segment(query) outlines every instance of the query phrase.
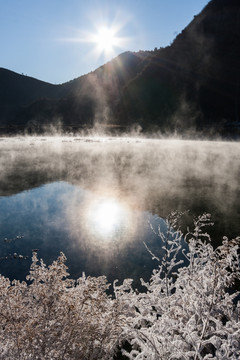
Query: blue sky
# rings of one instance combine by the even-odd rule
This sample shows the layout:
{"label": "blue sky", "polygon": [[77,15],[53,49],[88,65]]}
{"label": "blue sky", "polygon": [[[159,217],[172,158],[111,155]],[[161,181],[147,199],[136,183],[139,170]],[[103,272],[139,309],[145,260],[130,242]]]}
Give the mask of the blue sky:
{"label": "blue sky", "polygon": [[[52,83],[62,83],[92,71],[115,56],[125,51],[151,50],[155,47],[163,47],[169,45],[176,36],[207,4],[209,0],[90,0],[0,0],[0,66],[30,76]],[[122,39],[121,43],[115,44],[110,53],[96,52],[96,43],[91,42],[91,37],[98,32],[100,26],[104,26],[115,30],[115,37]]]}

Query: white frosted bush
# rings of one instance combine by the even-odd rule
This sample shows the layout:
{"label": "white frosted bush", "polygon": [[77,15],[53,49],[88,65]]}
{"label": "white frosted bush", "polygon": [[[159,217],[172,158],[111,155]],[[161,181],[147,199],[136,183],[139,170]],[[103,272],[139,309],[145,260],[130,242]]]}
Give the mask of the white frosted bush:
{"label": "white frosted bush", "polygon": [[[126,279],[120,287],[114,282],[114,297],[107,295],[108,284],[104,276],[96,278],[83,276],[76,281],[68,279],[64,253],[48,267],[33,254],[28,282],[11,281],[0,275],[0,359],[77,359],[81,360],[102,359],[117,359],[116,352],[119,344],[122,348],[122,352],[127,358],[136,360],[179,359],[240,359],[240,307],[236,297],[240,295],[231,289],[239,275],[239,238],[230,241],[225,237],[221,246],[215,249],[211,244],[209,235],[203,231],[205,226],[211,224],[209,215],[205,214],[194,220],[194,230],[184,237],[176,227],[178,215],[173,213],[167,220],[167,231],[162,232],[160,227],[157,231],[163,245],[163,255],[159,258],[146,246],[152,257],[160,262],[148,282],[141,281],[147,291],[140,292],[132,288],[132,279]],[[126,343],[131,347],[127,352]]]}
{"label": "white frosted bush", "polygon": [[[231,296],[229,291],[239,277],[239,259],[238,255],[239,243],[239,238],[230,241],[225,237],[221,246],[214,250],[211,244],[209,235],[203,232],[203,227],[211,222],[208,214],[204,214],[194,221],[194,231],[190,233],[183,239],[179,231],[174,230],[175,221],[174,217],[167,220],[168,230],[164,235],[159,228],[159,235],[164,244],[165,254],[161,260],[152,254],[155,259],[159,260],[159,267],[155,270],[149,282],[141,282],[147,289],[146,293],[138,294],[130,288],[127,296],[122,294],[124,291],[122,287],[116,288],[116,293],[129,305],[129,312],[128,323],[131,324],[126,335],[132,346],[132,351],[122,351],[130,359],[215,359],[240,359],[240,337],[239,304],[233,301],[239,294],[235,291]],[[173,280],[173,269],[180,263],[175,259],[180,250],[180,243],[186,239],[189,245],[187,252],[182,251],[188,265],[176,270],[174,282]]]}
{"label": "white frosted bush", "polygon": [[0,359],[113,359],[114,350],[119,341],[121,333],[122,316],[119,311],[117,301],[110,298],[106,293],[108,287],[105,276],[96,278],[83,276],[76,281],[67,279],[66,267],[64,263],[66,259],[63,254],[47,268],[42,259],[39,265],[37,257],[34,253],[30,273],[27,279],[32,281],[29,286],[24,282],[15,281],[11,283],[8,279],[0,277]]}

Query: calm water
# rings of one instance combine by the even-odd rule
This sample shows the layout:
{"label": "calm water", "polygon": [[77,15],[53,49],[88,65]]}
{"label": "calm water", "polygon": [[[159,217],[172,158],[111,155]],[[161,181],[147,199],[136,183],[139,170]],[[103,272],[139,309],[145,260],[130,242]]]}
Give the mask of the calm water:
{"label": "calm water", "polygon": [[70,275],[76,278],[84,271],[89,275],[106,275],[110,281],[127,277],[148,277],[155,264],[143,244],[144,240],[154,252],[161,255],[161,241],[151,230],[149,224],[156,228],[159,224],[164,229],[164,219],[170,211],[177,210],[184,211],[189,210],[189,217],[206,212],[211,212],[216,225],[212,234],[216,245],[220,242],[223,235],[236,236],[240,234],[240,189],[239,184],[240,168],[239,143],[163,140],[92,138],[45,138],[24,138],[2,139],[0,143],[0,164],[1,168],[0,183],[0,273],[13,278],[23,279],[27,273],[31,262],[31,249],[39,249],[38,254],[48,264],[57,257],[61,250],[67,255]]}

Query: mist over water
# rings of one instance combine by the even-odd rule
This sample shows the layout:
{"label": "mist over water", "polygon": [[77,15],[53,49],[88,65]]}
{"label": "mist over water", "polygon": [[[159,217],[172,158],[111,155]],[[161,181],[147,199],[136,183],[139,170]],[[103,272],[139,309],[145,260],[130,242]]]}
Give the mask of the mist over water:
{"label": "mist over water", "polygon": [[[180,140],[155,140],[139,138],[81,137],[23,137],[21,138],[2,138],[0,142],[0,227],[1,256],[6,256],[9,252],[24,253],[31,257],[31,248],[39,248],[39,255],[49,262],[56,258],[59,252],[64,251],[69,259],[70,272],[78,276],[84,271],[92,275],[105,274],[112,278],[124,276],[131,277],[145,271],[151,271],[151,257],[144,248],[143,241],[149,242],[154,249],[161,251],[158,240],[153,235],[149,227],[149,223],[161,222],[172,210],[189,211],[189,217],[207,212],[212,214],[216,227],[213,233],[215,244],[220,243],[223,235],[233,237],[240,234],[239,178],[240,174],[240,144],[233,142],[186,141]],[[16,268],[10,271],[8,262],[0,261],[1,270],[14,276],[16,272]],[[8,244],[4,243],[4,238],[13,238],[22,233],[24,238]],[[17,271],[25,272],[28,266],[17,260]]]}

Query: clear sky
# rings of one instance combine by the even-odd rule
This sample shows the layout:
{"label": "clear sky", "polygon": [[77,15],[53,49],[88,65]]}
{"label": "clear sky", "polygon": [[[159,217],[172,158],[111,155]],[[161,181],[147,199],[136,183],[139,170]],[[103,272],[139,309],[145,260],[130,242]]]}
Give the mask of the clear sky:
{"label": "clear sky", "polygon": [[[125,51],[152,50],[156,47],[164,47],[170,44],[176,36],[207,4],[209,0],[61,0],[0,0],[0,66],[30,76],[52,83],[61,83],[65,82],[94,70],[120,53]],[[109,42],[106,46],[106,35]],[[105,36],[100,32],[105,30]]]}

